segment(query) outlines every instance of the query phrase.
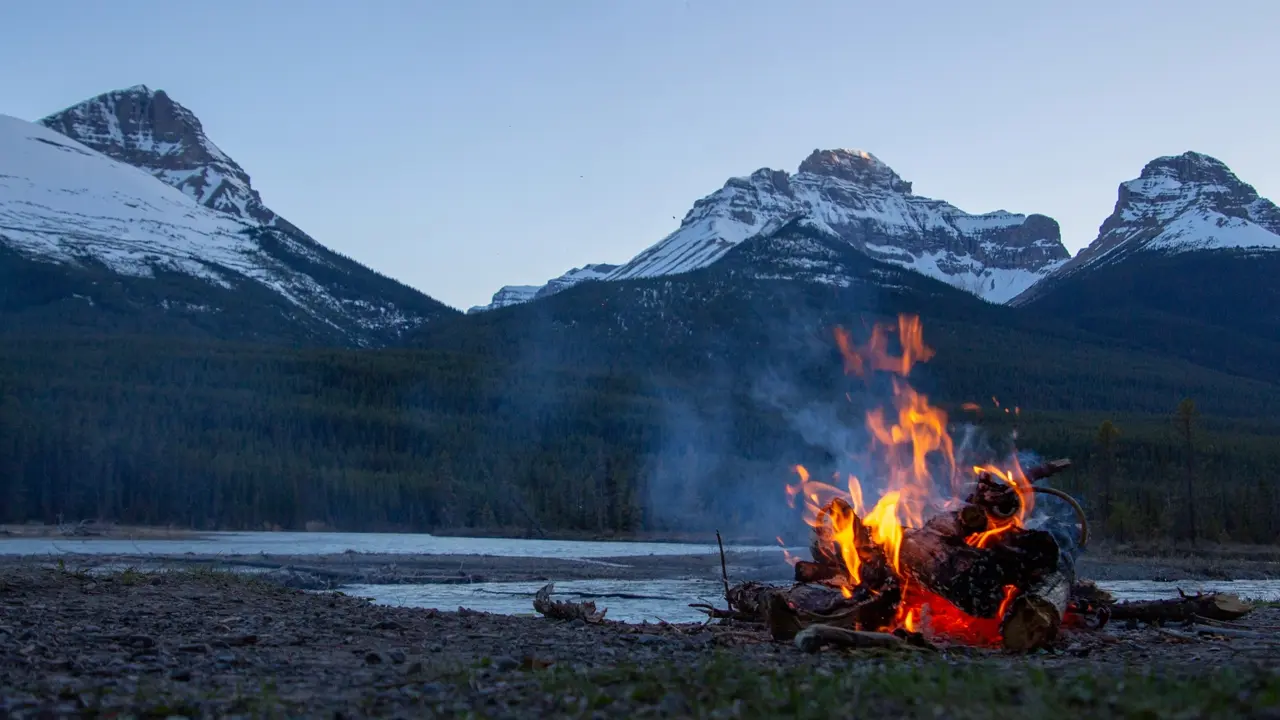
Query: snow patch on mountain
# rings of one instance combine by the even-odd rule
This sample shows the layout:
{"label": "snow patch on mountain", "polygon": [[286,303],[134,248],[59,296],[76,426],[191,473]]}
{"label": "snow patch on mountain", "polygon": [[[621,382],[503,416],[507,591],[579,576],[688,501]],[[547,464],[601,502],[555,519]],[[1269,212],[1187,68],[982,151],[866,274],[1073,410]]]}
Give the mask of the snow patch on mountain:
{"label": "snow patch on mountain", "polygon": [[233,289],[248,281],[261,283],[319,322],[345,333],[334,320],[373,330],[407,329],[421,323],[422,317],[378,298],[351,297],[341,284],[330,288],[312,276],[316,272],[350,281],[355,269],[371,274],[362,267],[330,255],[312,241],[215,210],[142,170],[113,159],[48,128],[0,114],[0,243],[29,258],[54,263],[103,267],[123,276],[154,277],[161,273],[180,273],[220,288]]}
{"label": "snow patch on mountain", "polygon": [[0,116],[0,239],[26,254],[63,262],[96,261],[121,274],[150,277],[157,268],[171,269],[225,285],[224,267],[253,272],[255,263],[249,261],[255,247],[246,234],[248,224],[201,206],[180,191],[163,184],[141,170],[113,160],[52,130],[9,116]]}
{"label": "snow patch on mountain", "polygon": [[503,286],[494,294],[490,303],[482,306],[473,306],[467,310],[468,315],[518,304],[555,294],[584,282],[598,281],[607,277],[618,266],[607,264],[590,264],[579,268],[574,268],[542,285],[515,285]]}

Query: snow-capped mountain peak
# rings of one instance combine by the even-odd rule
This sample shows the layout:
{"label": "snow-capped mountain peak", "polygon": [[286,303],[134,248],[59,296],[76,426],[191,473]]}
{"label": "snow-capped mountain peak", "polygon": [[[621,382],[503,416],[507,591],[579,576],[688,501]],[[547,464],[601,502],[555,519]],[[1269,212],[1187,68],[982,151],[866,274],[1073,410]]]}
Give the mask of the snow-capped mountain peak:
{"label": "snow-capped mountain peak", "polygon": [[1186,152],[1180,155],[1159,157],[1147,163],[1137,178],[1121,183],[1114,211],[1101,225],[1098,238],[1062,268],[1057,275],[1068,275],[1090,265],[1113,262],[1136,252],[1147,251],[1181,253],[1202,250],[1226,250],[1263,251],[1280,250],[1280,209],[1270,200],[1260,197],[1254,188],[1241,180],[1219,159],[1197,152]]}
{"label": "snow-capped mountain peak", "polygon": [[993,302],[1006,302],[1057,268],[1069,258],[1055,221],[1043,215],[1026,215],[997,211],[974,216],[947,203],[913,194],[912,185],[876,156],[863,150],[814,150],[793,173],[765,168],[727,182],[721,189],[697,201],[674,233],[647,249],[609,276],[609,280],[659,276],[691,271],[714,262],[739,243],[797,217],[809,216],[870,256],[947,282]]}
{"label": "snow-capped mountain peak", "polygon": [[[112,293],[110,305],[120,312],[190,317],[201,330],[232,337],[288,337],[366,345],[391,342],[406,331],[452,311],[432,299],[333,252],[271,213],[249,184],[248,175],[206,136],[198,118],[164,94],[141,85],[101,95],[36,123],[0,115],[0,262],[9,273],[35,272],[55,279],[30,306],[15,294],[9,308],[19,312],[96,293]],[[111,282],[101,282],[104,272],[114,276]]]}
{"label": "snow-capped mountain peak", "polygon": [[799,165],[799,172],[836,178],[867,187],[877,187],[888,191],[910,194],[912,190],[912,183],[904,181],[885,163],[867,151],[850,149],[835,149],[833,150],[815,150]]}
{"label": "snow-capped mountain peak", "polygon": [[233,216],[267,225],[275,224],[279,218],[263,204],[258,192],[252,187],[248,173],[208,138],[200,121],[192,112],[172,99],[162,90],[152,90],[144,84],[102,94],[42,119],[40,123],[107,156],[141,169],[183,192],[201,204]]}

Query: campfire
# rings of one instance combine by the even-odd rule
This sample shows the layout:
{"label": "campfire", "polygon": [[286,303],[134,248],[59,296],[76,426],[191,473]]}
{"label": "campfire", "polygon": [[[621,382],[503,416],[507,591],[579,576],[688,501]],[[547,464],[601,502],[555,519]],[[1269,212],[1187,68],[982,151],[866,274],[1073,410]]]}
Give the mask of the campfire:
{"label": "campfire", "polygon": [[[907,382],[913,367],[932,358],[918,317],[903,315],[895,327],[875,326],[866,344],[858,346],[843,328],[834,333],[846,373],[869,382],[887,376],[891,386],[891,407],[870,409],[864,417],[871,446],[862,464],[875,474],[862,479],[852,474],[836,475],[828,482],[817,481],[805,466],[794,466],[796,481],[785,486],[787,502],[801,510],[812,534],[808,561],[783,551],[794,572],[795,584],[783,587],[749,581],[730,586],[722,545],[721,565],[727,611],[702,602],[690,605],[723,622],[764,625],[774,640],[792,642],[810,653],[826,645],[936,651],[941,643],[1025,651],[1053,644],[1062,628],[1100,629],[1112,618],[1129,622],[1205,624],[1216,634],[1257,635],[1233,623],[1253,609],[1234,595],[1216,593],[1181,596],[1173,600],[1120,603],[1089,581],[1076,580],[1075,556],[1088,542],[1089,530],[1083,507],[1069,495],[1042,482],[1072,466],[1069,460],[1056,460],[1023,469],[1015,449],[1003,460],[970,464],[950,434],[947,414]],[[535,610],[550,618],[604,622],[593,603],[554,603],[550,584],[535,599]],[[1037,499],[1053,496],[1066,504],[1075,524],[1067,533],[1053,533],[1053,516],[1037,506]],[[889,347],[896,334],[898,352]]]}
{"label": "campfire", "polygon": [[[701,606],[711,617],[765,623],[775,640],[792,640],[809,650],[825,644],[849,646],[915,645],[932,647],[935,641],[1027,651],[1053,643],[1064,624],[1100,627],[1108,621],[1112,599],[1089,582],[1077,582],[1073,558],[1088,542],[1088,524],[1081,506],[1066,493],[1038,483],[1072,466],[1064,459],[1023,469],[1015,450],[1006,461],[963,466],[948,427],[948,415],[907,382],[914,366],[933,357],[918,317],[903,315],[893,326],[876,325],[866,343],[859,346],[843,328],[834,333],[846,374],[870,381],[887,375],[891,382],[892,407],[871,409],[864,418],[871,444],[866,463],[877,475],[867,483],[851,474],[818,482],[803,465],[793,468],[798,481],[785,487],[790,505],[802,504],[806,523],[813,529],[809,561],[785,554],[794,568],[795,586],[778,587],[749,582],[725,588],[729,611]],[[1057,496],[1075,513],[1074,537],[1062,539],[1044,527],[1045,513],[1035,514],[1038,496]],[[1199,611],[1219,616],[1219,596],[1184,599]],[[1184,602],[1136,610],[1157,618]],[[1222,619],[1239,617],[1231,607]],[[896,334],[897,353],[890,349]]]}
{"label": "campfire", "polygon": [[[1003,466],[991,463],[969,468],[960,468],[946,413],[907,382],[914,366],[933,357],[918,317],[900,315],[896,328],[876,325],[865,345],[858,345],[842,327],[835,335],[847,374],[869,380],[878,373],[891,377],[892,408],[874,408],[865,415],[871,446],[867,460],[879,477],[872,479],[880,495],[870,499],[861,479],[851,474],[820,483],[802,465],[794,468],[799,481],[785,487],[790,504],[803,503],[807,523],[813,528],[812,561],[789,556],[797,581],[839,593],[824,601],[820,592],[791,593],[774,624],[783,636],[804,617],[822,618],[852,629],[917,633],[973,644],[1031,648],[1052,640],[1064,618],[1074,577],[1071,554],[1046,530],[1028,528],[1038,492],[1064,495],[1034,483],[1070,466],[1064,460],[1024,471],[1014,454]],[[1087,538],[1087,525],[1080,511],[1080,546]],[[889,348],[896,333],[898,353]]]}

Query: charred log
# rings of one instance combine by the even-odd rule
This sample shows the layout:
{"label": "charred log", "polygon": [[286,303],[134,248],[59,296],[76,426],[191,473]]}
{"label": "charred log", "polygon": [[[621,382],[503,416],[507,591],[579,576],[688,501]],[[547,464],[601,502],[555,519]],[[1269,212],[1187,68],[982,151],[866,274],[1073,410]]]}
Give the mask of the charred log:
{"label": "charred log", "polygon": [[764,620],[773,639],[783,641],[791,640],[800,629],[816,623],[858,630],[878,630],[890,627],[902,596],[896,583],[875,594],[861,586],[848,598],[842,592],[823,585],[798,585],[788,588],[773,588],[764,599]]}
{"label": "charred log", "polygon": [[999,611],[1009,585],[1027,589],[1058,570],[1059,554],[1057,543],[1048,532],[1011,528],[995,538],[987,547],[974,547],[965,543],[965,536],[950,532],[960,523],[958,519],[945,520],[945,515],[932,520],[923,527],[904,531],[899,553],[899,567],[906,576],[927,590],[946,599],[965,613],[981,618],[994,618]]}
{"label": "charred log", "polygon": [[796,582],[805,583],[819,583],[845,576],[842,568],[833,563],[814,562],[801,560],[794,565],[794,574]]}

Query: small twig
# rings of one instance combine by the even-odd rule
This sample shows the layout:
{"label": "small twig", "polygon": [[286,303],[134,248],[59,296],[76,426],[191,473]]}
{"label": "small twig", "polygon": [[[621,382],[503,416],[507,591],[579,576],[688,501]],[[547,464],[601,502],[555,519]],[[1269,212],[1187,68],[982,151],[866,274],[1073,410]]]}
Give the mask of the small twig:
{"label": "small twig", "polygon": [[757,623],[761,623],[761,618],[732,609],[726,610],[722,610],[706,603],[690,603],[689,607],[707,615],[709,619],[728,619],[742,622]]}
{"label": "small twig", "polygon": [[1195,631],[1200,635],[1213,635],[1231,638],[1242,638],[1274,641],[1280,639],[1268,634],[1249,630],[1245,630],[1233,628],[1213,627],[1204,627]]}
{"label": "small twig", "polygon": [[717,543],[719,547],[720,559],[722,570],[722,580],[724,588],[724,595],[727,603],[732,607],[729,597],[730,586],[727,575],[727,566],[724,548],[720,532],[716,530]]}

